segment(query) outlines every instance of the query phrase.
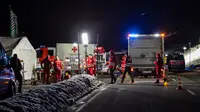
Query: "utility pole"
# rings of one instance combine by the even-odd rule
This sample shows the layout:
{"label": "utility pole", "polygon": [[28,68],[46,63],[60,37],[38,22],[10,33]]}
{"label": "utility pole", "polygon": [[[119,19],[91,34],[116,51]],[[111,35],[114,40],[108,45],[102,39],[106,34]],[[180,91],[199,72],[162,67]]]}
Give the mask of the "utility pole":
{"label": "utility pole", "polygon": [[80,74],[80,46],[79,48],[80,41],[79,32],[78,35],[78,74]]}
{"label": "utility pole", "polygon": [[97,52],[97,57],[96,70],[97,68],[96,73],[96,78],[98,74],[98,72],[99,66],[98,68],[99,64],[99,60],[98,62],[99,58],[99,53],[98,46],[99,42],[98,44],[99,38],[99,34],[97,34],[97,46],[96,44]]}
{"label": "utility pole", "polygon": [[189,60],[189,68],[191,65],[191,51],[192,53],[191,48],[191,42],[189,42],[190,55]]}

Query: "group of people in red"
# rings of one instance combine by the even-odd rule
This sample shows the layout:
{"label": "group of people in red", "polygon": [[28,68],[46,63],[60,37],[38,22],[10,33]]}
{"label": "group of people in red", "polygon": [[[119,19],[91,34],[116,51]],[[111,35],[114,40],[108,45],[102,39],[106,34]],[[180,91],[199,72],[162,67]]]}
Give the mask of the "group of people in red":
{"label": "group of people in red", "polygon": [[[128,51],[122,58],[121,65],[121,70],[120,70],[122,74],[122,77],[121,84],[122,82],[123,84],[127,71],[131,79],[131,82],[129,83],[133,84],[134,82],[134,75],[132,73],[132,66],[131,68],[132,58],[128,55]],[[115,76],[114,72],[117,68],[116,67],[116,56],[113,50],[112,50],[108,53],[110,53],[109,60],[109,66],[111,78],[111,80],[110,84],[114,84],[116,82],[117,78]],[[160,55],[160,53],[157,53],[156,56],[156,61],[154,63],[156,67],[156,78],[157,78],[155,83],[159,83],[159,79],[162,77],[162,73],[161,70],[163,66],[163,60]],[[139,71],[135,69],[134,71],[137,72]],[[164,80],[166,80],[165,78]]]}
{"label": "group of people in red", "polygon": [[[63,66],[62,63],[58,57],[57,56],[52,64],[49,58],[49,56],[48,56],[41,62],[41,66],[43,69],[44,76],[43,79],[43,85],[46,81],[46,84],[49,84],[49,80],[50,70],[53,66],[54,72],[55,76],[56,74],[57,81],[61,81],[62,71]],[[131,79],[131,83],[134,83],[134,77],[131,72],[131,68],[132,58],[128,55],[128,51],[122,58],[121,67],[121,71],[123,75],[122,77],[121,84],[122,82],[123,84],[127,71]],[[109,66],[111,78],[111,82],[109,83],[113,84],[115,83],[117,79],[114,74],[114,72],[116,69],[116,56],[113,50],[112,50],[108,53],[110,54],[109,59]],[[90,54],[87,58],[86,60],[87,62],[87,73],[93,76],[96,74],[96,58]],[[156,61],[154,63],[156,67],[156,75],[157,79],[155,83],[159,83],[159,78],[163,77],[162,76],[161,70],[163,66],[163,61],[160,55],[160,53],[157,53],[156,56]]]}
{"label": "group of people in red", "polygon": [[50,55],[46,56],[46,58],[41,62],[41,66],[43,69],[43,74],[44,72],[43,79],[43,84],[46,84],[44,83],[49,84],[51,84],[49,82],[50,70],[53,66],[54,72],[54,73],[56,76],[57,81],[61,81],[62,70],[63,64],[62,66],[62,61],[60,61],[60,60],[57,56],[54,60],[52,65],[52,63],[49,56]]}

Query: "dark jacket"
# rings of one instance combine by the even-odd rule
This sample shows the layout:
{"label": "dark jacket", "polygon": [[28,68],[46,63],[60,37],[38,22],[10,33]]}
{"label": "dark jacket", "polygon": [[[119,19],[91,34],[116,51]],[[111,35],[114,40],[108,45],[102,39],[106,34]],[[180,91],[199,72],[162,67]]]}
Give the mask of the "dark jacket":
{"label": "dark jacket", "polygon": [[12,67],[14,71],[21,71],[22,67],[20,60],[17,58],[12,57],[10,61],[11,67]]}
{"label": "dark jacket", "polygon": [[[52,65],[51,66],[51,61],[47,58],[46,58],[41,62],[41,66],[43,69],[51,69]],[[42,66],[43,65],[44,63],[44,66]]]}
{"label": "dark jacket", "polygon": [[129,56],[127,56],[126,59],[126,67],[131,67],[132,62],[132,58]]}

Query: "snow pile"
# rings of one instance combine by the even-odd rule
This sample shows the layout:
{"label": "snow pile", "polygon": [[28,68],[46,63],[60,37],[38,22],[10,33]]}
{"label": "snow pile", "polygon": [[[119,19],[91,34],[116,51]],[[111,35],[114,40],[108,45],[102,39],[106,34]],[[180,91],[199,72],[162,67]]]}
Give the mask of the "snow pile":
{"label": "snow pile", "polygon": [[50,85],[45,86],[36,89],[30,90],[22,94],[14,96],[15,97],[10,98],[0,101],[0,112],[62,112],[62,110],[67,108],[67,106],[71,106],[77,100],[97,87],[103,84],[102,82],[97,80],[95,77],[88,75],[84,74],[86,75],[77,75],[66,81],[64,81]]}

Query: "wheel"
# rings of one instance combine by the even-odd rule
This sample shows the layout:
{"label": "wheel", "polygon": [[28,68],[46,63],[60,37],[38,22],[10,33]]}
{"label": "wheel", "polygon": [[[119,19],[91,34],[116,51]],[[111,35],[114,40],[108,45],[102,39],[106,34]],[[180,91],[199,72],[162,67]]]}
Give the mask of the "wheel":
{"label": "wheel", "polygon": [[16,87],[14,82],[10,82],[10,85],[9,83],[8,88],[7,97],[11,97],[15,95],[16,93]]}

